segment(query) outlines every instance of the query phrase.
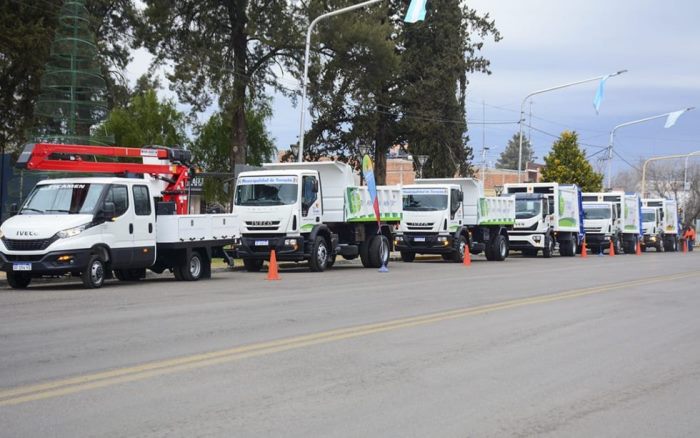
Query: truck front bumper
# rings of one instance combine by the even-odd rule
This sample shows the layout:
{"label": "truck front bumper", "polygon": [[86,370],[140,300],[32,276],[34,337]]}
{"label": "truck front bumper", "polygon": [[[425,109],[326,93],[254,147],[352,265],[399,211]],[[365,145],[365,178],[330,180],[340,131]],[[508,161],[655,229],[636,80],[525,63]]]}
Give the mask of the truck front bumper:
{"label": "truck front bumper", "polygon": [[641,244],[646,247],[653,247],[660,243],[663,243],[662,238],[658,236],[654,235],[644,235]]}
{"label": "truck front bumper", "polygon": [[544,249],[545,234],[529,234],[519,233],[516,231],[508,233],[509,246],[511,250]]}
{"label": "truck front bumper", "polygon": [[308,258],[304,251],[306,242],[302,236],[291,237],[285,236],[267,237],[243,236],[237,250],[237,258],[250,259],[269,260],[271,252],[274,248],[277,261],[303,261]]}
{"label": "truck front bumper", "polygon": [[80,250],[55,251],[44,254],[37,255],[0,253],[0,271],[9,272],[21,272],[26,273],[32,276],[53,275],[62,275],[68,273],[75,273],[82,272],[88,264],[92,251],[91,249],[78,249]]}
{"label": "truck front bumper", "polygon": [[394,244],[397,251],[409,252],[423,254],[449,254],[454,252],[454,236],[450,235],[445,236],[433,235],[411,234],[404,234],[395,236]]}
{"label": "truck front bumper", "polygon": [[590,233],[585,235],[586,243],[587,247],[595,246],[593,247],[607,246],[609,245],[611,237],[607,235],[599,233]]}

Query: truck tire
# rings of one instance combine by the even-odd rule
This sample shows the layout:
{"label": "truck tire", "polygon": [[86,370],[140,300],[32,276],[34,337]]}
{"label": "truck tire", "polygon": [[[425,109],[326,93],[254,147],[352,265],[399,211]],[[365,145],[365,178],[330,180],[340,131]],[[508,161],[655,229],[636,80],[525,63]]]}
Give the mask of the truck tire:
{"label": "truck tire", "polygon": [[259,272],[261,269],[263,265],[264,261],[259,259],[249,259],[245,258],[247,259],[243,259],[244,266],[247,272]]}
{"label": "truck tire", "polygon": [[363,267],[367,268],[371,267],[370,261],[369,254],[370,241],[364,241],[360,243],[359,247],[359,251],[361,262],[363,266]]}
{"label": "truck tire", "polygon": [[84,271],[81,276],[83,286],[88,289],[99,288],[104,284],[105,276],[106,272],[104,263],[98,255],[92,255],[89,260]]}
{"label": "truck tire", "polygon": [[385,235],[378,235],[373,237],[370,241],[368,257],[369,257],[370,267],[375,268],[379,268],[388,264],[389,260],[389,242]]}
{"label": "truck tire", "polygon": [[560,242],[560,255],[568,257],[574,257],[577,251],[577,247],[576,243],[574,239],[566,240]]}
{"label": "truck tire", "polygon": [[202,275],[205,270],[205,261],[201,254],[197,251],[192,251],[186,258],[185,264],[179,268],[184,281],[196,281],[200,279]]}
{"label": "truck tire", "polygon": [[401,258],[403,262],[410,263],[414,261],[415,260],[416,254],[412,252],[405,251],[401,251],[400,254]]}
{"label": "truck tire", "polygon": [[328,245],[325,238],[321,236],[317,236],[314,241],[312,246],[311,251],[309,262],[310,267],[312,272],[321,272],[325,270],[329,258],[329,254]]}
{"label": "truck tire", "polygon": [[338,255],[334,254],[330,256],[329,257],[326,265],[326,269],[329,269],[333,267],[336,261],[337,256]]}
{"label": "truck tire", "polygon": [[546,258],[550,258],[553,256],[555,245],[555,241],[548,235],[546,235],[545,238],[543,251],[543,257]]}
{"label": "truck tire", "polygon": [[508,244],[507,240],[505,236],[498,234],[493,240],[486,250],[486,256],[487,260],[492,261],[503,261],[507,258],[508,254]]}
{"label": "truck tire", "polygon": [[463,263],[466,252],[470,250],[469,249],[466,238],[464,236],[460,236],[457,242],[457,246],[452,256],[452,261],[456,263]]}
{"label": "truck tire", "polygon": [[622,249],[620,240],[622,240],[619,238],[615,238],[613,242],[613,245],[616,256],[622,253]]}
{"label": "truck tire", "polygon": [[657,239],[657,241],[655,245],[656,251],[657,252],[664,252],[665,247],[664,249],[663,240],[661,239]]}
{"label": "truck tire", "polygon": [[183,281],[183,278],[180,266],[177,266],[172,268],[172,272],[177,282],[178,281]]}
{"label": "truck tire", "polygon": [[11,271],[6,273],[7,281],[11,288],[16,289],[26,289],[30,284],[32,279],[30,275],[26,273],[21,273]]}

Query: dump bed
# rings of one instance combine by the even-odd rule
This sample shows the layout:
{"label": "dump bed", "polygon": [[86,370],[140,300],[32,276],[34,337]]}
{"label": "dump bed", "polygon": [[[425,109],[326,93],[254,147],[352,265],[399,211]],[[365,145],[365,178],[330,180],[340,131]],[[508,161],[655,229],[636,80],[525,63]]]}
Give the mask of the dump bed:
{"label": "dump bed", "polygon": [[663,230],[665,234],[679,234],[679,222],[678,213],[677,202],[672,200],[664,200],[663,205],[664,210],[663,225]]}
{"label": "dump bed", "polygon": [[641,224],[641,201],[639,195],[635,194],[625,194],[624,199],[622,221],[622,232],[632,234],[643,234]]}
{"label": "dump bed", "polygon": [[484,197],[479,200],[479,204],[477,224],[480,225],[515,225],[515,198],[511,196],[506,197]]}

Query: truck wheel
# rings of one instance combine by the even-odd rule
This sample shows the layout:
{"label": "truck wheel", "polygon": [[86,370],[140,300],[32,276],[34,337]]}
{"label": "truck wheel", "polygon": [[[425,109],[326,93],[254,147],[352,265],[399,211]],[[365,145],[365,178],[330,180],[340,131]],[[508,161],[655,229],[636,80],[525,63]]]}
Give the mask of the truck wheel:
{"label": "truck wheel", "polygon": [[379,268],[384,265],[387,265],[389,260],[389,242],[385,235],[377,235],[370,240],[369,251],[369,257],[370,267],[375,268]]}
{"label": "truck wheel", "polygon": [[82,274],[81,277],[84,287],[89,289],[102,287],[105,279],[105,268],[104,263],[100,257],[96,255],[90,256],[90,258],[85,270]]}
{"label": "truck wheel", "polygon": [[7,272],[7,281],[11,288],[16,289],[26,289],[31,282],[31,277],[29,274],[25,273]]}
{"label": "truck wheel", "polygon": [[487,254],[487,259],[491,261],[503,261],[507,258],[508,254],[508,243],[506,238],[502,235],[497,235],[492,242],[492,246],[491,250]]}
{"label": "truck wheel", "polygon": [[260,271],[262,267],[264,262],[263,260],[255,259],[243,259],[244,266],[247,271],[250,272],[258,272]]}
{"label": "truck wheel", "polygon": [[369,254],[370,241],[364,241],[360,243],[359,250],[360,257],[363,267],[367,268],[371,267],[370,259]]}
{"label": "truck wheel", "polygon": [[460,236],[458,240],[456,250],[452,256],[452,260],[456,263],[463,263],[466,251],[469,251],[466,238],[464,236]]}
{"label": "truck wheel", "polygon": [[615,239],[614,240],[613,246],[614,248],[615,254],[618,255],[622,253],[622,250],[620,240],[619,238]]}
{"label": "truck wheel", "polygon": [[338,255],[334,254],[330,256],[329,257],[326,265],[326,269],[330,269],[335,264],[337,256]]}
{"label": "truck wheel", "polygon": [[661,240],[657,240],[655,247],[656,248],[656,252],[664,252],[664,246],[662,241]]}
{"label": "truck wheel", "polygon": [[402,251],[400,253],[401,258],[403,262],[411,263],[415,260],[416,254],[412,252]]}
{"label": "truck wheel", "polygon": [[577,251],[577,247],[576,243],[574,239],[569,239],[571,240],[563,241],[560,245],[560,252],[562,256],[571,257],[575,256]]}
{"label": "truck wheel", "polygon": [[192,251],[186,261],[184,265],[180,267],[180,269],[183,280],[188,281],[196,281],[200,279],[204,271],[204,261],[201,255],[198,251]]}
{"label": "truck wheel", "polygon": [[321,272],[325,270],[328,261],[329,255],[328,246],[325,238],[321,236],[317,236],[314,241],[313,245],[312,245],[309,263],[312,272]]}
{"label": "truck wheel", "polygon": [[171,268],[176,281],[183,281],[183,278],[180,266],[176,266],[176,267]]}
{"label": "truck wheel", "polygon": [[549,235],[545,235],[545,239],[543,251],[543,257],[546,258],[551,258],[554,252],[555,246],[555,241]]}

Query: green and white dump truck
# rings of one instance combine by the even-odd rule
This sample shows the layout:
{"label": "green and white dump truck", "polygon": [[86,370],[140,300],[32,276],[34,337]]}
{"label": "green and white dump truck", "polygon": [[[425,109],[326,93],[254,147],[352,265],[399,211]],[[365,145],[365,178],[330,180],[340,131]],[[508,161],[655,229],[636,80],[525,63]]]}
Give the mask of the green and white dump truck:
{"label": "green and white dump truck", "polygon": [[332,266],[339,255],[347,259],[360,258],[365,267],[380,267],[387,264],[393,241],[393,229],[401,221],[401,195],[399,186],[378,186],[377,191],[382,221],[377,223],[368,187],[356,185],[353,171],[346,163],[324,162],[282,163],[264,164],[262,170],[243,172],[238,176],[234,207],[240,218],[241,243],[237,249],[237,256],[242,259],[247,271],[259,271],[274,249],[278,261],[308,261],[312,271],[321,271]]}
{"label": "green and white dump truck", "polygon": [[646,251],[649,248],[655,248],[657,252],[668,251],[672,252],[678,250],[678,241],[680,231],[677,202],[673,200],[669,200],[661,198],[644,198],[642,201],[642,226],[643,230],[642,251]]}
{"label": "green and white dump truck", "polygon": [[608,249],[612,240],[616,254],[620,254],[622,249],[626,254],[632,254],[636,252],[636,248],[641,236],[641,201],[638,194],[626,194],[620,190],[611,192],[591,192],[583,193],[584,226],[587,247],[594,253],[600,253]]}
{"label": "green and white dump truck", "polygon": [[553,183],[514,183],[504,185],[502,196],[515,196],[516,210],[516,221],[513,230],[509,232],[510,247],[514,250],[520,250],[524,255],[535,256],[541,251],[544,257],[548,258],[552,256],[558,242],[560,256],[575,256],[584,236],[581,192],[578,186]]}
{"label": "green and white dump truck", "polygon": [[484,197],[482,183],[470,178],[451,178],[446,179],[418,179],[415,184],[402,187],[403,207],[403,218],[398,232],[395,237],[395,246],[404,262],[412,262],[417,254],[440,254],[446,261],[463,262],[466,250],[473,254],[484,252],[488,260],[502,261],[507,258],[509,251],[508,230],[512,229],[515,219],[515,203],[513,197]]}

